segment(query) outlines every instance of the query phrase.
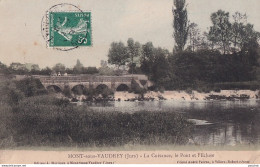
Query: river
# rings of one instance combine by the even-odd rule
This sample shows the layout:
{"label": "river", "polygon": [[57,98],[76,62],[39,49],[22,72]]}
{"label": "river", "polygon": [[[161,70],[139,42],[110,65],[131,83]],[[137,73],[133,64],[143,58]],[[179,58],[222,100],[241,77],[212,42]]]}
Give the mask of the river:
{"label": "river", "polygon": [[147,110],[152,112],[161,111],[169,111],[178,113],[182,114],[187,117],[190,121],[194,122],[196,125],[191,138],[190,141],[191,144],[203,145],[217,145],[226,146],[245,145],[260,144],[260,100],[231,101],[186,101],[166,100],[164,101],[145,101],[127,102],[123,101],[119,102],[117,101],[113,102],[97,103],[84,103],[83,105],[92,109],[96,111],[112,111],[131,112],[135,112]]}

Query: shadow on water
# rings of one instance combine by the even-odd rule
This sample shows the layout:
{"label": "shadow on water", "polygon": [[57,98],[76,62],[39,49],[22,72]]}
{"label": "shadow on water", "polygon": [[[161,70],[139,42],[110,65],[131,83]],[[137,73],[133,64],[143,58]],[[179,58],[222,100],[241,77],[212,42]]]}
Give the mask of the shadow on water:
{"label": "shadow on water", "polygon": [[133,112],[144,111],[144,110],[153,112],[160,111],[168,111],[180,113],[187,117],[189,119],[196,124],[195,128],[192,135],[191,144],[200,145],[219,145],[224,146],[226,145],[231,146],[243,144],[243,145],[260,144],[260,109],[260,100],[234,101],[191,101],[193,102],[185,101],[175,101],[167,100],[165,101],[153,101],[131,102],[119,102],[89,103],[83,104],[96,111],[110,111]]}

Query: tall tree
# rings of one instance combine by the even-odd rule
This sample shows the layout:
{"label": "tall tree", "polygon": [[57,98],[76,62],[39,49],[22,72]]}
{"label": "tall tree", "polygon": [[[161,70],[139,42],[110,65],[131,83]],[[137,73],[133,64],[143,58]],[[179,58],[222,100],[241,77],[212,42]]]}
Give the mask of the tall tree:
{"label": "tall tree", "polygon": [[187,40],[189,28],[188,23],[187,11],[186,6],[186,0],[174,0],[174,6],[172,11],[173,13],[174,18],[173,23],[174,33],[173,35],[176,43],[175,48],[178,51],[183,51],[187,41]]}
{"label": "tall tree", "polygon": [[168,50],[164,49],[163,49],[159,47],[154,49],[154,60],[152,66],[152,72],[151,77],[150,79],[154,81],[159,87],[164,85],[167,80],[168,82],[169,74],[168,76],[169,70],[169,63],[167,58],[170,54]]}
{"label": "tall tree", "polygon": [[224,54],[229,50],[231,35],[231,24],[229,21],[229,13],[221,10],[218,10],[218,11],[212,14],[211,16],[211,20],[213,25],[210,27],[209,36],[209,40],[215,43],[217,43],[217,45],[219,45],[222,50]]}
{"label": "tall tree", "polygon": [[233,15],[232,15],[234,22],[232,25],[232,35],[231,33],[232,37],[231,39],[232,41],[234,50],[238,50],[239,48],[240,43],[241,45],[242,39],[242,35],[241,37],[244,27],[244,26],[247,22],[247,16],[246,14],[242,14],[238,12],[237,12]]}
{"label": "tall tree", "polygon": [[254,30],[254,25],[248,23],[248,24],[244,25],[242,30],[241,33],[240,38],[241,36],[241,41],[240,46],[241,50],[245,50],[249,49],[248,47],[256,46],[255,47],[255,49],[257,49],[259,45],[258,40],[259,42],[260,33]]}
{"label": "tall tree", "polygon": [[154,61],[155,55],[155,49],[152,43],[153,42],[147,42],[146,44],[142,45],[142,54],[140,62],[141,62],[141,67],[140,67],[142,71],[143,72],[150,77],[152,72],[152,66]]}
{"label": "tall tree", "polygon": [[194,53],[195,49],[199,46],[201,38],[200,35],[200,31],[197,24],[195,23],[191,23],[189,26],[189,31],[188,35],[189,41],[189,46]]}
{"label": "tall tree", "polygon": [[116,65],[119,69],[120,67],[121,66],[126,65],[126,64],[128,61],[129,56],[127,52],[127,48],[122,42],[116,43],[118,42],[113,42],[111,45],[110,50],[109,48],[108,59],[108,63]]}
{"label": "tall tree", "polygon": [[127,42],[127,50],[128,56],[126,57],[129,57],[129,66],[131,70],[132,75],[134,70],[134,69],[136,66],[140,58],[141,52],[141,46],[139,42],[133,42],[135,41],[131,38],[129,38]]}

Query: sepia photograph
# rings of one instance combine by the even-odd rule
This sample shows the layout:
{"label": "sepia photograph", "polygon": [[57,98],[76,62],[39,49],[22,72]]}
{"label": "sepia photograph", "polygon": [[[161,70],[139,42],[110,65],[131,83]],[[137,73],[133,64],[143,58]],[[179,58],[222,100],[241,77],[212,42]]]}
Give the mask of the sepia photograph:
{"label": "sepia photograph", "polygon": [[240,164],[259,163],[260,123],[260,0],[214,0],[105,0],[64,0],[60,1],[46,0],[0,0],[0,163],[11,164],[23,163],[34,164],[111,164],[134,163],[227,164]]}

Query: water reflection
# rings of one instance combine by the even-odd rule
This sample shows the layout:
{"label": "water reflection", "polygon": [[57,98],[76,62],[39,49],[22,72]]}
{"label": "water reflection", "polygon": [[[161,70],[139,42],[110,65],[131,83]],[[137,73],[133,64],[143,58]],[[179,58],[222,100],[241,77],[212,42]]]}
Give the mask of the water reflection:
{"label": "water reflection", "polygon": [[258,144],[259,144],[259,130],[257,131],[250,131],[252,132],[248,133],[245,131],[248,127],[250,129],[249,125],[243,125],[243,126],[230,123],[223,123],[225,124],[214,126],[204,126],[196,127],[195,131],[193,135],[193,140],[195,144],[204,145],[229,145],[231,146],[243,144],[243,145]]}
{"label": "water reflection", "polygon": [[132,112],[136,112],[146,110],[151,111],[168,111],[180,113],[184,115],[189,119],[196,120],[200,122],[209,122],[212,124],[198,124],[195,128],[191,139],[194,144],[203,145],[230,145],[232,146],[241,144],[246,145],[255,144],[259,144],[260,140],[260,109],[259,111],[260,102],[259,100],[237,101],[191,101],[193,102],[185,101],[178,101],[168,100],[166,101],[154,101],[132,102],[116,102],[96,103],[98,104],[91,103],[85,105],[96,111],[111,111]]}

